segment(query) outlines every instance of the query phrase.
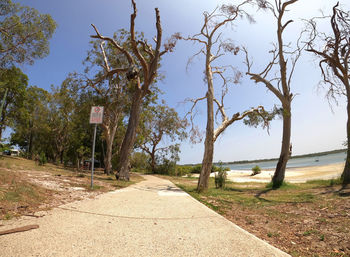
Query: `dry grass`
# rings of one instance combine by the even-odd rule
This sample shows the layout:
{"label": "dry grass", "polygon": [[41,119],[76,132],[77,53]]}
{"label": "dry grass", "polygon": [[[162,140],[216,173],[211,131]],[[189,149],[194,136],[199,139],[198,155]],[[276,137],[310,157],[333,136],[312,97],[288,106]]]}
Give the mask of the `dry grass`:
{"label": "dry grass", "polygon": [[265,184],[232,183],[228,182],[224,190],[214,188],[214,179],[210,179],[210,186],[208,191],[202,194],[196,193],[196,180],[172,177],[172,181],[195,198],[243,228],[293,256],[350,256],[350,188],[342,188],[338,180],[314,181],[303,184],[287,184],[278,190],[273,190]]}
{"label": "dry grass", "polygon": [[127,182],[123,181],[116,181],[115,176],[107,176],[98,170],[94,176],[94,185],[91,189],[90,177],[90,173],[81,171],[70,170],[60,166],[49,164],[42,166],[37,165],[34,161],[27,160],[22,158],[5,156],[0,158],[0,219],[9,219],[18,216],[34,213],[41,210],[46,210],[65,203],[86,198],[91,198],[101,193],[125,187],[143,180],[142,177],[136,174],[131,174],[131,180]]}

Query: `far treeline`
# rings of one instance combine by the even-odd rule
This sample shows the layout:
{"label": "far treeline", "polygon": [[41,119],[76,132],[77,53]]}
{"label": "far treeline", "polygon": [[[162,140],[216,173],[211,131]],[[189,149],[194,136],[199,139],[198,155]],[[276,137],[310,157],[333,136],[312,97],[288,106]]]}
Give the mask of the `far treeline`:
{"label": "far treeline", "polygon": [[[291,136],[293,89],[293,79],[300,57],[307,52],[318,59],[322,83],[329,87],[327,97],[335,99],[345,95],[348,102],[347,142],[350,140],[350,37],[350,12],[342,9],[338,3],[330,10],[324,10],[331,15],[307,20],[293,43],[285,40],[288,27],[295,20],[285,20],[285,15],[298,0],[281,1],[247,0],[233,4],[223,4],[212,11],[203,13],[203,22],[194,35],[185,36],[177,32],[164,41],[160,11],[155,7],[155,36],[148,40],[143,33],[135,31],[138,13],[135,0],[131,0],[132,8],[129,28],[119,30],[109,36],[103,35],[93,23],[90,48],[83,62],[84,73],[71,72],[60,86],[52,86],[50,91],[28,85],[28,77],[19,69],[20,65],[32,65],[36,59],[44,58],[49,52],[49,41],[55,30],[56,24],[49,14],[41,14],[35,9],[13,3],[9,0],[0,0],[0,139],[5,128],[11,128],[13,132],[9,139],[9,144],[19,146],[27,159],[46,159],[51,162],[74,166],[80,170],[83,162],[91,159],[92,131],[88,118],[92,106],[104,106],[104,119],[97,132],[96,157],[107,174],[114,174],[118,180],[129,180],[129,169],[141,169],[155,173],[183,175],[179,164],[180,142],[189,137],[192,142],[199,141],[201,128],[195,125],[195,107],[201,101],[205,101],[207,106],[203,161],[196,169],[201,169],[197,188],[198,192],[207,191],[210,174],[213,170],[214,143],[231,124],[241,121],[248,126],[268,128],[272,119],[280,117],[283,123],[281,152],[272,181],[274,189],[280,187],[284,181],[286,165],[291,155]],[[197,99],[186,99],[191,105],[186,117],[180,117],[176,110],[160,100],[161,90],[159,83],[162,78],[158,71],[167,55],[174,53],[178,40],[193,46],[193,57],[204,56],[205,86]],[[236,44],[234,38],[224,38],[223,30],[239,25],[240,20],[245,19],[254,24],[253,11],[263,11],[274,18],[276,31],[272,46],[268,53],[271,57],[262,68],[253,66],[253,57],[249,55],[249,49]],[[240,83],[245,74],[259,86],[265,87],[276,97],[278,104],[271,110],[266,110],[262,105],[229,113],[225,105],[230,85]],[[247,69],[242,71],[230,65],[223,66],[219,59],[229,55],[235,62],[242,61]],[[350,144],[347,143],[347,158],[342,178],[344,184],[350,183]],[[328,22],[332,32],[319,31],[318,25],[320,20]]]}

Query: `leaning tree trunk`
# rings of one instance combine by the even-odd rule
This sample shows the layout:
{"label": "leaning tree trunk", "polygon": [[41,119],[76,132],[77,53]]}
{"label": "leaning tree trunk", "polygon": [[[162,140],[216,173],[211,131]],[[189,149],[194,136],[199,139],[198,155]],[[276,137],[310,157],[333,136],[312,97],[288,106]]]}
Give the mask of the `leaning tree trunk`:
{"label": "leaning tree trunk", "polygon": [[214,99],[214,95],[213,80],[211,68],[209,64],[209,59],[211,55],[208,53],[207,58],[206,72],[208,84],[208,91],[206,96],[207,98],[207,122],[206,131],[205,146],[201,172],[198,182],[197,191],[202,192],[207,190],[209,185],[209,179],[212,168],[213,163],[214,143],[214,113],[213,109]]}
{"label": "leaning tree trunk", "polygon": [[133,97],[133,99],[130,113],[128,125],[126,133],[124,137],[120,151],[119,168],[115,177],[120,180],[124,180],[128,181],[130,179],[129,174],[129,161],[130,153],[134,144],[136,136],[136,130],[138,126],[139,122],[142,99],[142,89],[137,89]]}
{"label": "leaning tree trunk", "polygon": [[347,110],[348,119],[347,122],[347,154],[345,166],[342,174],[341,177],[343,184],[345,185],[350,183],[350,97],[348,97]]}
{"label": "leaning tree trunk", "polygon": [[290,156],[290,149],[291,127],[291,110],[290,105],[288,106],[283,108],[283,132],[282,141],[281,152],[272,181],[274,189],[275,188],[277,188],[281,186],[284,180],[285,176],[285,171],[288,160]]}

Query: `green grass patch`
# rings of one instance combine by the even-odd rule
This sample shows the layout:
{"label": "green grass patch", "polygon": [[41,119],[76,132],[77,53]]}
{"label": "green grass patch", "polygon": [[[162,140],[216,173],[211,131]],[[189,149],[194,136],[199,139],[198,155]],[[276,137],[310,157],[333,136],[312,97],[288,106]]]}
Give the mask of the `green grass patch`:
{"label": "green grass patch", "polygon": [[267,184],[266,187],[267,189],[278,190],[282,190],[295,189],[299,187],[295,184],[287,183],[288,182],[283,182],[281,186],[277,188],[275,188],[273,187],[273,183],[271,182]]}
{"label": "green grass patch", "polygon": [[342,183],[342,182],[340,178],[336,178],[338,179],[322,180],[315,180],[307,181],[307,183],[306,184],[318,186],[324,186],[329,187],[339,185],[343,184]]}

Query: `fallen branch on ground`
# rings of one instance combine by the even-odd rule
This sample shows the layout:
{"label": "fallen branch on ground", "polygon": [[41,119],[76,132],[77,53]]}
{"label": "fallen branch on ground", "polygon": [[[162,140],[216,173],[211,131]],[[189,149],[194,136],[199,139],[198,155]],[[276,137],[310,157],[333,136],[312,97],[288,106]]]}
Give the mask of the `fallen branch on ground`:
{"label": "fallen branch on ground", "polygon": [[39,225],[29,225],[25,226],[16,228],[3,231],[0,231],[0,236],[3,235],[14,233],[23,232],[30,230],[39,228]]}

